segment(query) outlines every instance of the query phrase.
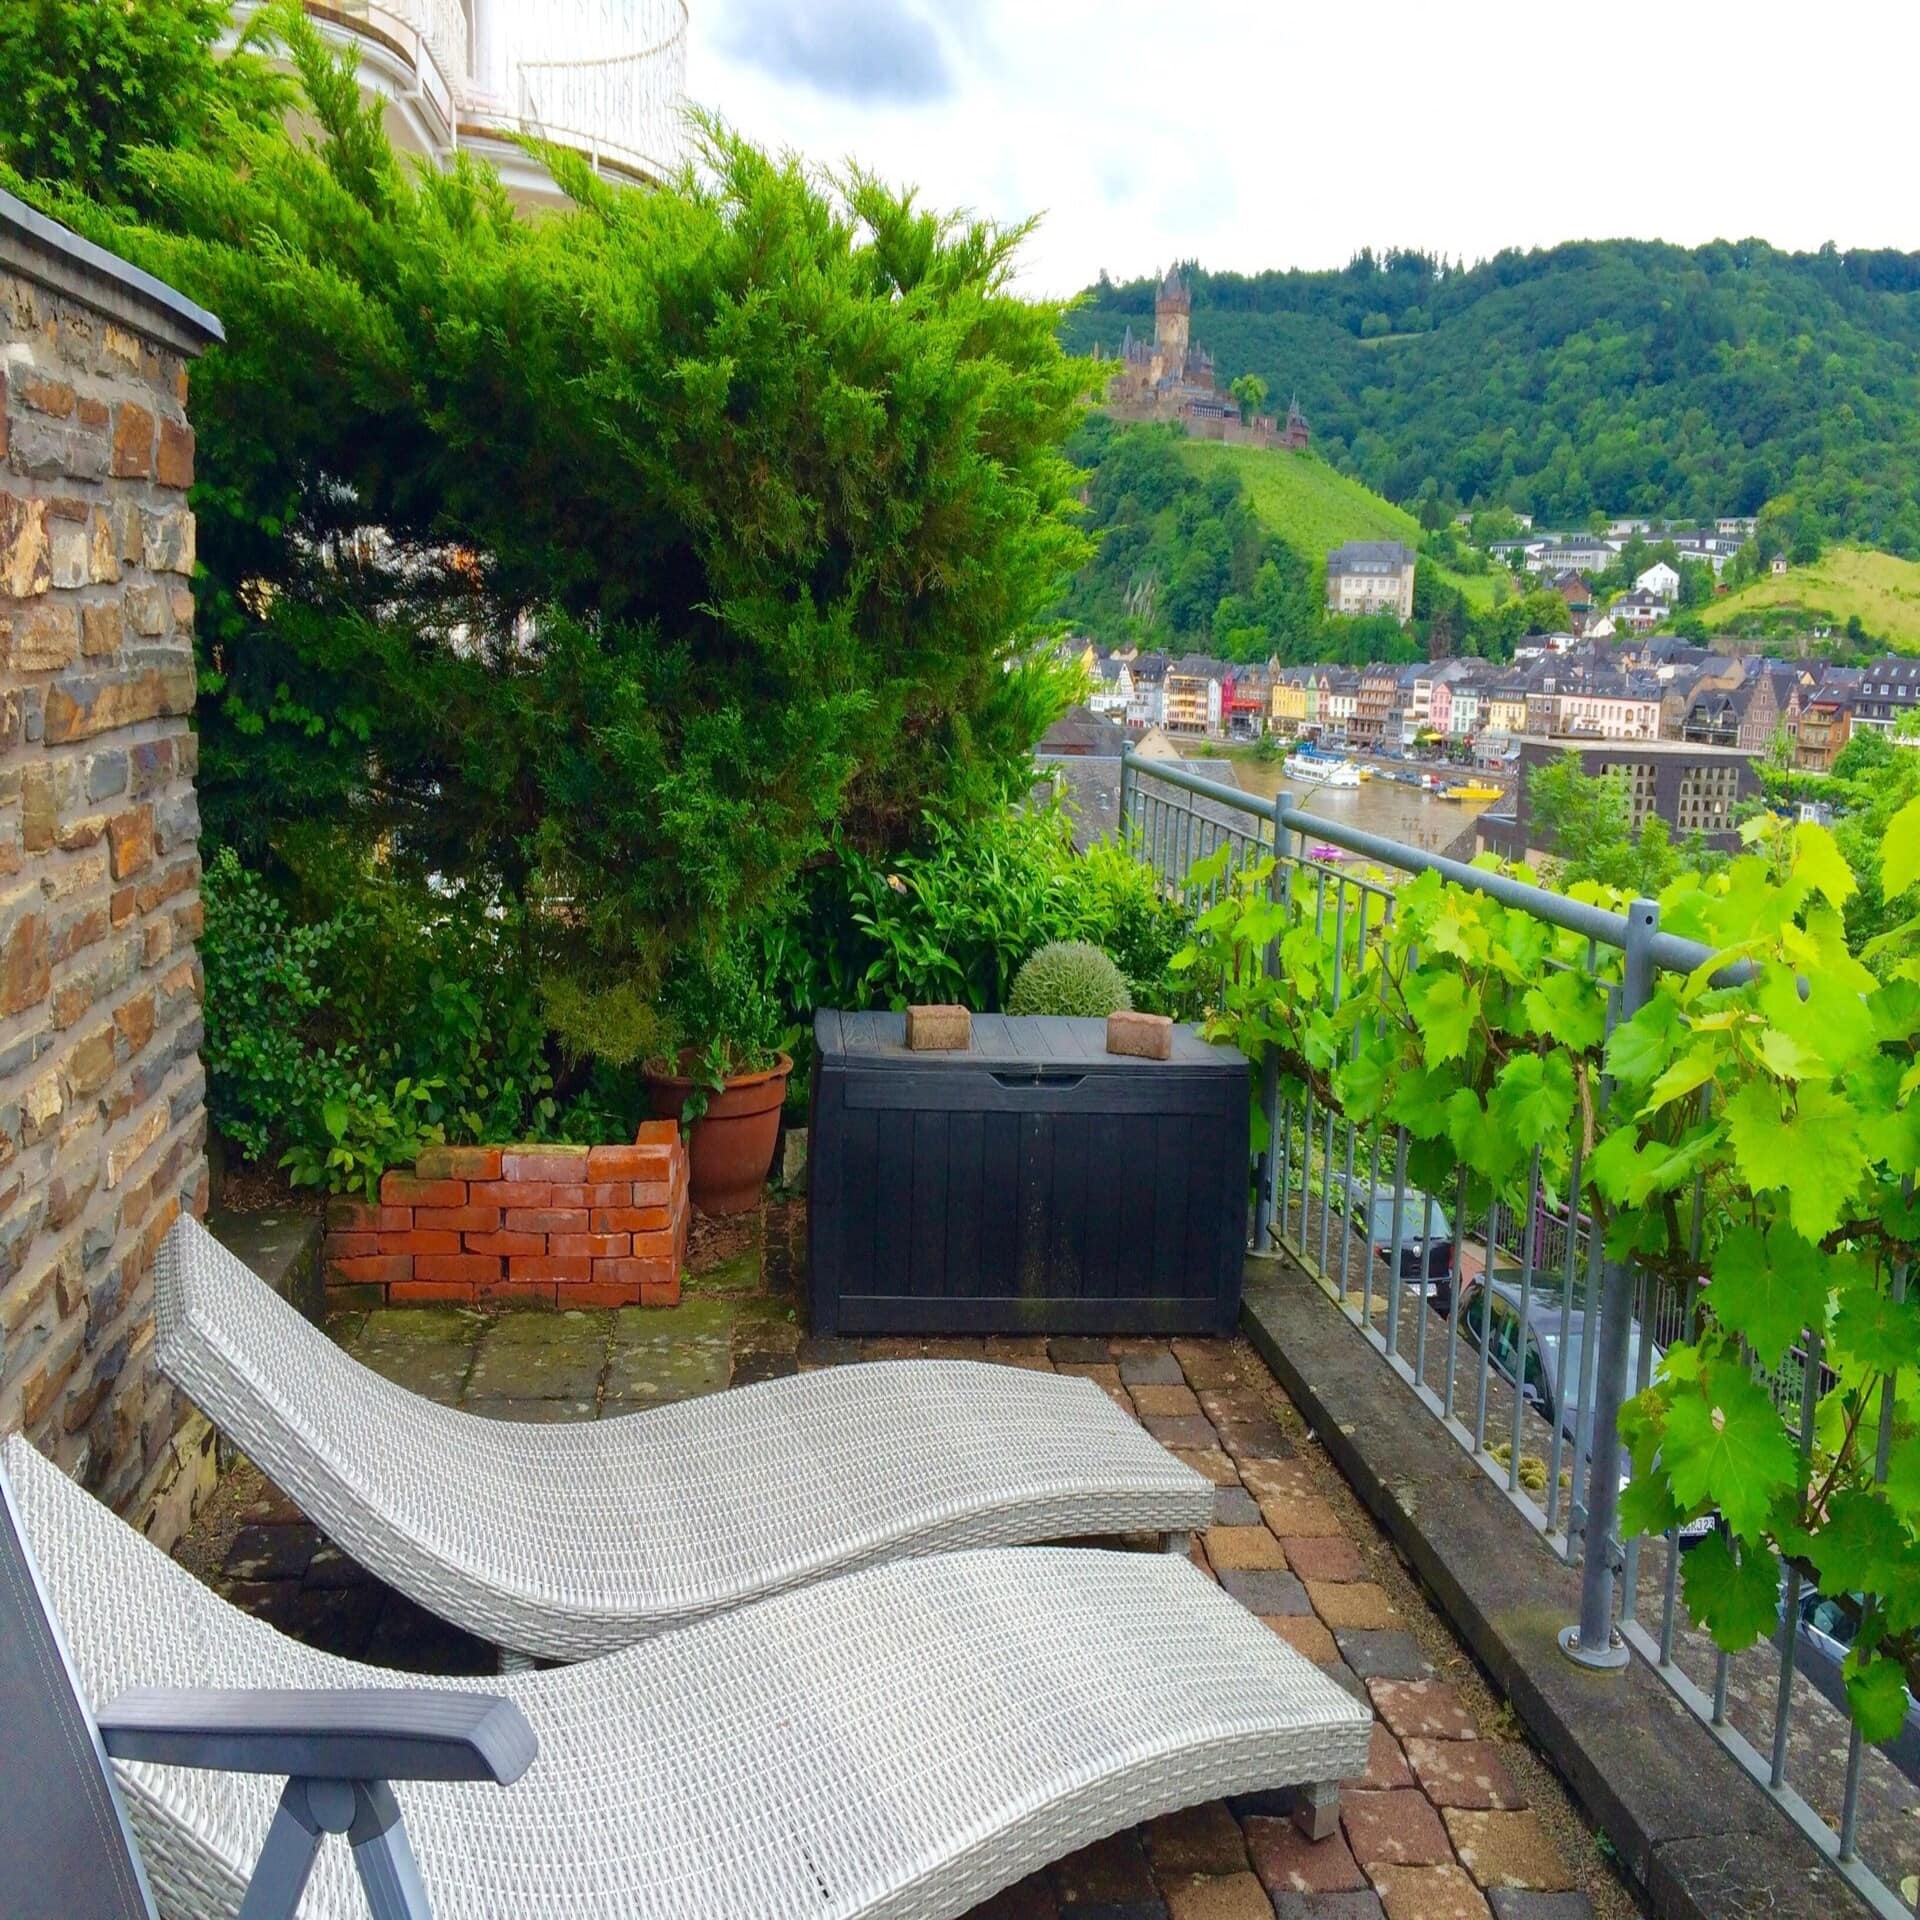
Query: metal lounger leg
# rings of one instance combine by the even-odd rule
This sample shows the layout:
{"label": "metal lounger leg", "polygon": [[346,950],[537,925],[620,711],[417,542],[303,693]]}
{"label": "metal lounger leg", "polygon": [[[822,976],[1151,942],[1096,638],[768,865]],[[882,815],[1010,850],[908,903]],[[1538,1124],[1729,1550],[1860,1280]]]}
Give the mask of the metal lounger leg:
{"label": "metal lounger leg", "polygon": [[1295,1802],[1292,1816],[1295,1826],[1309,1840],[1319,1841],[1331,1837],[1339,1824],[1340,1806],[1340,1787],[1338,1782],[1320,1781],[1295,1788]]}

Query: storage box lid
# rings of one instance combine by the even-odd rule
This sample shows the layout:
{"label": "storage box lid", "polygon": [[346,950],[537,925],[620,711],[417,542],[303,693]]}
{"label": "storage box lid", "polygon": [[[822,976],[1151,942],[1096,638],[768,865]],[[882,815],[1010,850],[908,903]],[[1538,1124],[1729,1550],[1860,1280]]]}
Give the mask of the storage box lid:
{"label": "storage box lid", "polygon": [[1017,1065],[1037,1069],[1071,1067],[1077,1071],[1169,1072],[1173,1070],[1246,1071],[1246,1059],[1235,1047],[1203,1041],[1190,1025],[1174,1025],[1172,1060],[1161,1062],[1107,1053],[1105,1019],[987,1014],[972,1015],[970,1046],[964,1050],[910,1052],[906,1044],[904,1013],[817,1011],[813,1029],[821,1063],[869,1068],[923,1068],[949,1062],[1000,1068]]}

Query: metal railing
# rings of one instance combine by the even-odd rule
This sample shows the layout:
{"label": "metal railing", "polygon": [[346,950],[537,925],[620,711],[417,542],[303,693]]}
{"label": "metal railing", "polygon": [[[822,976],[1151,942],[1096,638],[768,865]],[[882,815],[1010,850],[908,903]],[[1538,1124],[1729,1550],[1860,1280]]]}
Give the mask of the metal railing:
{"label": "metal railing", "polygon": [[[583,147],[596,165],[605,160],[661,177],[676,167],[683,143],[688,16],[684,0],[610,0],[578,0],[567,10],[578,22],[572,32],[565,21],[544,23],[540,48],[516,49],[510,60],[519,119],[528,132],[561,144]],[[556,46],[577,49],[563,58],[547,51]]]}
{"label": "metal railing", "polygon": [[[1271,1049],[1260,1086],[1270,1145],[1252,1169],[1254,1245],[1281,1247],[1321,1284],[1455,1443],[1475,1459],[1560,1558],[1581,1571],[1581,1617],[1561,1637],[1569,1657],[1599,1667],[1645,1658],[1881,1915],[1909,1915],[1920,1772],[1871,1749],[1818,1683],[1819,1667],[1802,1638],[1800,1575],[1782,1568],[1781,1626],[1773,1641],[1730,1658],[1693,1627],[1680,1602],[1681,1533],[1618,1538],[1619,1500],[1631,1466],[1617,1436],[1620,1405],[1652,1380],[1658,1350],[1698,1328],[1701,1290],[1611,1259],[1581,1213],[1580,1139],[1573,1139],[1566,1196],[1546,1193],[1537,1149],[1526,1172],[1523,1202],[1497,1201],[1469,1221],[1469,1173],[1457,1164],[1448,1183],[1415,1187],[1408,1171],[1417,1146],[1403,1127],[1357,1123],[1311,1089],[1288,1099]],[[1268,886],[1289,928],[1311,925],[1333,954],[1333,1004],[1360,988],[1368,948],[1393,926],[1397,886],[1427,871],[1542,921],[1560,936],[1548,966],[1579,968],[1608,988],[1607,1032],[1645,1003],[1658,970],[1691,972],[1713,957],[1704,945],[1660,932],[1656,903],[1637,900],[1625,915],[1368,833],[1296,806],[1284,791],[1271,802],[1128,750],[1121,763],[1120,814],[1124,843],[1179,894],[1193,865],[1225,845],[1229,875],[1275,855]],[[1812,1330],[1765,1383],[1807,1449],[1817,1397],[1832,1381]],[[1706,1197],[1697,1179],[1691,1201],[1691,1249],[1702,1251]],[[1310,851],[1330,846],[1364,864],[1352,872]],[[1192,906],[1208,906],[1225,881],[1211,878]],[[1839,1750],[1847,1757],[1837,1783],[1823,1764]],[[1881,1427],[1893,1433],[1889,1390]],[[1266,965],[1279,971],[1278,937]]]}

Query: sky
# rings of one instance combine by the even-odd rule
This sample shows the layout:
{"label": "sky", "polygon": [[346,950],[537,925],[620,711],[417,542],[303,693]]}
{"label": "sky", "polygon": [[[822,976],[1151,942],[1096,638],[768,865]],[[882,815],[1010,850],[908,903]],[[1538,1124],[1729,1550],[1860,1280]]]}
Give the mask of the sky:
{"label": "sky", "polygon": [[1920,45],[1920,7],[1911,0],[1744,0],[1622,0],[1574,6],[1569,0],[1372,0],[1368,6],[1264,0],[691,0],[688,93],[758,141],[834,166],[851,158],[935,204],[1008,221],[1042,215],[1019,276],[1030,294],[1068,294],[1106,270],[1119,280],[1192,257],[1211,269],[1341,266],[1359,247],[1413,246],[1473,261],[1510,246],[1627,235],[1684,243],[1759,235],[1782,247],[1887,246],[1920,251],[1920,196],[1914,189],[1912,84]]}

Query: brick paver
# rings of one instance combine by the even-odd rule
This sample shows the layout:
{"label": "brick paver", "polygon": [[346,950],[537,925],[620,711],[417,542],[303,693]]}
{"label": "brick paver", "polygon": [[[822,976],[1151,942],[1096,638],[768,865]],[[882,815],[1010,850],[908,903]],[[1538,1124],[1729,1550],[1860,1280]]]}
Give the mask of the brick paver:
{"label": "brick paver", "polygon": [[[489,1315],[442,1307],[339,1315],[334,1334],[380,1373],[446,1402],[517,1420],[601,1417],[792,1372],[876,1357],[952,1354],[1075,1374],[1095,1381],[1217,1488],[1214,1525],[1195,1543],[1194,1560],[1283,1638],[1376,1711],[1366,1773],[1344,1789],[1341,1826],[1327,1841],[1307,1842],[1292,1825],[1283,1791],[1180,1811],[1058,1862],[979,1908],[973,1920],[1484,1920],[1582,1920],[1595,1911],[1576,1884],[1606,1884],[1609,1916],[1631,1910],[1587,1859],[1574,1860],[1526,1802],[1503,1742],[1485,1738],[1465,1700],[1435,1673],[1419,1639],[1386,1584],[1379,1536],[1353,1531],[1329,1495],[1331,1468],[1299,1451],[1300,1423],[1260,1361],[1240,1342],[1089,1338],[862,1342],[805,1338],[794,1301],[797,1233],[767,1214],[763,1242],[690,1279],[681,1308],[659,1312]],[[375,1583],[245,1467],[231,1476],[202,1530],[226,1527],[218,1539],[189,1540],[182,1557],[284,1632],[404,1671],[490,1672],[491,1652]]]}

